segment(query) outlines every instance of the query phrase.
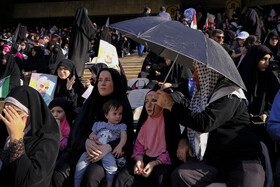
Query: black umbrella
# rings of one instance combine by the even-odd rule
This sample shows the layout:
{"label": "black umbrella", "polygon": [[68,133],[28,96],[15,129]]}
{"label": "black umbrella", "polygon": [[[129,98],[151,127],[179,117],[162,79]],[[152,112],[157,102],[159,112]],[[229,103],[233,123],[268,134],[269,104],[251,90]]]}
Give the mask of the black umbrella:
{"label": "black umbrella", "polygon": [[231,58],[221,45],[214,41],[204,36],[202,32],[193,29],[185,26],[181,23],[176,21],[169,21],[163,18],[157,16],[144,17],[118,22],[109,26],[119,31],[139,43],[145,44],[149,49],[158,55],[168,58],[190,68],[192,68],[194,60],[201,63],[221,74],[235,83],[245,90],[246,88],[238,71],[234,63]]}

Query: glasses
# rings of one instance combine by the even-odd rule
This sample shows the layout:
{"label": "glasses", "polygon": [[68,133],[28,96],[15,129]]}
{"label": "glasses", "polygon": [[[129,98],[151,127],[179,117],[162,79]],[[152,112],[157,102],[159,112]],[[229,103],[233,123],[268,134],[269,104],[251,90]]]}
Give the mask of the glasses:
{"label": "glasses", "polygon": [[271,38],[271,40],[280,40],[277,38]]}
{"label": "glasses", "polygon": [[224,39],[224,36],[214,36],[219,39]]}
{"label": "glasses", "polygon": [[65,71],[63,72],[68,71],[70,71],[68,69],[64,68],[58,68],[57,71],[60,72]]}

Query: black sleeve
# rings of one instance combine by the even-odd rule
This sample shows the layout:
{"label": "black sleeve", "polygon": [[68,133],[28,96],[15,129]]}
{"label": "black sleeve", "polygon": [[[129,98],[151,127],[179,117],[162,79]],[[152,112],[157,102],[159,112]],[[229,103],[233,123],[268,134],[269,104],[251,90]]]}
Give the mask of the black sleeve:
{"label": "black sleeve", "polygon": [[75,92],[73,88],[70,90],[68,90],[66,91],[67,95],[66,93],[67,97],[67,102],[68,100],[71,104],[72,102],[73,107],[76,108],[78,104],[78,94],[76,93]]}
{"label": "black sleeve", "polygon": [[238,106],[240,102],[240,99],[235,96],[230,97],[226,96],[223,97],[215,101],[208,106],[206,107],[204,111],[200,113],[191,111],[187,108],[182,106],[177,103],[174,104],[171,111],[173,116],[177,119],[179,119],[180,124],[193,129],[193,130],[204,133],[205,132],[209,132],[217,128],[222,125],[227,121],[231,119],[235,113]]}

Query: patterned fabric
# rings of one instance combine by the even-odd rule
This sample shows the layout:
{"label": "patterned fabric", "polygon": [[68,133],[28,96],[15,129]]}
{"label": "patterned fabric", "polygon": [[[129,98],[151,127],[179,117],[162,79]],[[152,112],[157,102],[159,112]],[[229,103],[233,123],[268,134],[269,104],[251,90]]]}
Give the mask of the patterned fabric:
{"label": "patterned fabric", "polygon": [[[208,104],[208,100],[216,85],[220,74],[213,70],[200,63],[196,63],[196,65],[198,73],[199,84],[199,88],[195,87],[189,108],[191,110],[195,112],[201,112],[205,109]],[[202,160],[206,149],[207,141],[208,137],[208,133],[200,133],[193,130],[189,128],[187,128],[189,142],[192,147],[194,156],[197,156],[198,159]]]}
{"label": "patterned fabric", "polygon": [[10,158],[9,161],[12,162],[19,158],[21,155],[25,154],[25,149],[22,137],[21,139],[13,141],[14,142],[10,142],[9,147]]}

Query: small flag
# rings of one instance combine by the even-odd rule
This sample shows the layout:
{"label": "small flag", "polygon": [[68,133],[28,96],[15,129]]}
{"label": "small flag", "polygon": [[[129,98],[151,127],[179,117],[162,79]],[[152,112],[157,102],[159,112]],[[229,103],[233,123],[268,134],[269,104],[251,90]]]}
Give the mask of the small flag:
{"label": "small flag", "polygon": [[197,26],[196,15],[196,10],[192,8],[189,8],[185,10],[184,13],[185,18],[187,18],[189,24],[190,21],[190,27],[197,30]]}
{"label": "small flag", "polygon": [[196,31],[197,29],[197,25],[196,16],[196,12],[194,9],[193,16],[193,20],[191,24],[191,28],[195,29]]}
{"label": "small flag", "polygon": [[0,80],[0,98],[6,98],[8,94],[9,90],[10,76],[6,77]]}
{"label": "small flag", "polygon": [[206,20],[205,25],[204,25],[207,30],[209,28],[211,23],[214,23],[215,18],[216,17],[212,14],[207,13],[207,16]]}
{"label": "small flag", "polygon": [[269,16],[273,17],[277,15],[274,9],[272,7],[269,14]]}

